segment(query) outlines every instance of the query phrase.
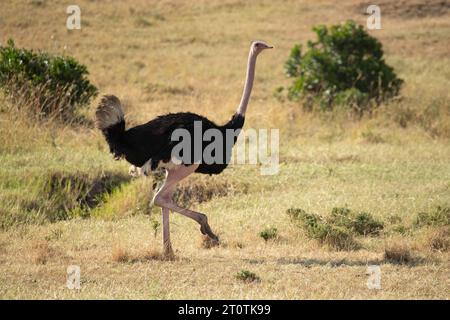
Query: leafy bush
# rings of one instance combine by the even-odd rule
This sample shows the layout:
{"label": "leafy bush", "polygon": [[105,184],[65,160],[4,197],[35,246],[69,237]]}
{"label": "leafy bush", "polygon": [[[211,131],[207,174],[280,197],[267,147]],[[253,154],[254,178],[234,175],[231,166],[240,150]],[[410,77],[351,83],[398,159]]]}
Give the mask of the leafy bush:
{"label": "leafy bush", "polygon": [[287,212],[295,222],[296,222],[305,230],[308,237],[319,240],[325,239],[328,230],[326,222],[319,216],[315,214],[308,213],[302,209],[294,208],[290,208]]}
{"label": "leafy bush", "polygon": [[383,52],[381,43],[365,31],[362,26],[358,26],[352,21],[347,21],[346,23],[329,27],[322,25],[312,28],[317,36],[317,41],[308,41],[307,46],[308,50],[303,54],[301,45],[295,45],[291,51],[290,56],[285,65],[287,76],[295,79],[288,91],[288,98],[293,99],[303,98],[309,109],[316,103],[320,104],[321,109],[331,109],[336,105],[345,105],[361,113],[365,110],[371,110],[372,106],[397,96],[404,80],[399,79],[392,68],[386,64],[383,58]]}
{"label": "leafy bush", "polygon": [[356,233],[360,235],[378,235],[384,227],[383,223],[374,219],[371,214],[364,212],[360,212],[358,213],[344,207],[345,208],[333,208],[329,222],[335,225],[347,228]]}
{"label": "leafy bush", "polygon": [[238,279],[245,282],[250,282],[259,281],[260,279],[256,274],[248,270],[241,270],[234,276]]}
{"label": "leafy bush", "polygon": [[273,227],[269,228],[267,228],[260,232],[259,235],[262,238],[267,242],[268,240],[273,239],[278,237],[278,232],[277,228]]}
{"label": "leafy bush", "polygon": [[358,244],[354,241],[351,230],[344,227],[333,225],[319,216],[315,214],[306,213],[303,209],[291,208],[287,212],[290,217],[299,224],[299,226],[305,230],[306,234],[309,238],[317,240],[322,244],[324,244],[333,249],[340,250],[348,250],[357,248]]}
{"label": "leafy bush", "polygon": [[24,109],[30,114],[40,117],[57,117],[64,121],[72,121],[77,108],[88,104],[91,98],[97,96],[97,88],[91,84],[86,77],[88,73],[87,68],[77,62],[73,57],[54,56],[43,52],[36,53],[31,50],[16,48],[11,38],[5,47],[0,47],[0,86],[6,95],[18,109]]}

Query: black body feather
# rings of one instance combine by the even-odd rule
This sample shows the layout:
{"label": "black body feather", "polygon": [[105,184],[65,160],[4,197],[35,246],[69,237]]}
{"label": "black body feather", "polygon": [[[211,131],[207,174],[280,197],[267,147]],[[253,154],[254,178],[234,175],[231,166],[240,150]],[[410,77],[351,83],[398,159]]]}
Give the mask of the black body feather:
{"label": "black body feather", "polygon": [[[220,126],[202,116],[192,113],[187,112],[185,113],[172,113],[160,116],[144,124],[125,130],[125,121],[123,120],[102,130],[103,133],[109,145],[111,153],[117,158],[123,157],[130,163],[138,167],[142,167],[151,158],[151,166],[152,170],[156,169],[160,161],[169,162],[172,154],[172,148],[179,142],[170,140],[174,130],[179,129],[186,129],[190,134],[192,138],[192,150],[194,149],[194,121],[200,121],[202,126],[202,133],[209,129],[217,129],[222,133],[223,139],[223,155],[228,155],[224,160],[219,163],[208,164],[201,159],[195,159],[187,163],[183,162],[184,165],[191,165],[194,161],[200,164],[195,172],[206,174],[219,174],[227,167],[230,160],[231,150],[237,139],[237,135],[232,136],[233,141],[227,143],[226,139],[231,137],[226,134],[226,129],[239,130],[243,128],[245,118],[237,113],[225,125]],[[202,151],[211,141],[202,142]],[[190,154],[194,154],[193,150]]]}

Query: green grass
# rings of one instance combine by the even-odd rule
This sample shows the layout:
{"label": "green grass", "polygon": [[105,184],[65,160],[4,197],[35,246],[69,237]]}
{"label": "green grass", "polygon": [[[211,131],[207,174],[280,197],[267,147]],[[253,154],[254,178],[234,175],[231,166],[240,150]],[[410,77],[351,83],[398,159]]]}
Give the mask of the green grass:
{"label": "green grass", "polygon": [[430,211],[426,212],[419,212],[416,217],[414,221],[414,225],[418,227],[423,226],[450,226],[450,207],[445,207],[437,206],[436,208]]}

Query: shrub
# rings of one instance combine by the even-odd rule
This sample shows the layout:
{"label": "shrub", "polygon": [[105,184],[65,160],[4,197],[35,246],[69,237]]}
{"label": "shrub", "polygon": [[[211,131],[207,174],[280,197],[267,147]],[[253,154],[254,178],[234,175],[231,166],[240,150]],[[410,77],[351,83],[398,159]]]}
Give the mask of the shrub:
{"label": "shrub", "polygon": [[236,278],[245,282],[250,282],[259,281],[260,279],[256,274],[250,271],[246,270],[240,270],[235,276]]}
{"label": "shrub", "polygon": [[267,228],[260,232],[259,235],[262,238],[267,242],[269,239],[273,239],[278,237],[278,235],[277,228],[273,227],[269,228]]}
{"label": "shrub", "polygon": [[77,108],[87,105],[92,97],[97,96],[97,88],[91,84],[87,78],[88,72],[85,66],[77,62],[73,57],[55,56],[42,52],[37,53],[30,50],[16,48],[13,40],[9,39],[6,47],[0,47],[0,86],[16,108],[23,109],[29,114],[36,115],[40,118],[57,117],[64,121],[73,121]]}
{"label": "shrub", "polygon": [[302,216],[306,214],[306,211],[300,208],[289,208],[286,212],[291,219],[295,221],[295,220],[300,218]]}
{"label": "shrub", "polygon": [[347,250],[358,249],[359,245],[353,238],[352,232],[345,228],[337,226],[327,225],[326,229],[325,227],[326,233],[324,234],[324,238],[319,239],[320,242],[325,244],[329,247],[336,250]]}
{"label": "shrub", "polygon": [[305,230],[308,237],[319,240],[321,239],[325,239],[327,232],[327,226],[325,221],[319,216],[315,214],[311,214],[302,209],[298,208],[291,208],[287,210],[287,214],[290,216],[293,221],[299,224],[299,226]]}
{"label": "shrub", "polygon": [[307,236],[312,239],[319,241],[319,243],[324,244],[333,249],[338,250],[348,250],[357,248],[358,244],[354,240],[351,230],[344,227],[333,225],[316,214],[307,213],[302,209],[291,208],[287,212],[291,217],[294,220],[299,223],[299,226],[305,230]]}
{"label": "shrub", "polygon": [[383,52],[381,43],[365,31],[362,26],[358,26],[352,21],[347,21],[346,23],[329,27],[322,25],[312,28],[317,36],[317,41],[308,41],[307,46],[308,50],[303,54],[301,45],[294,46],[285,65],[287,76],[295,79],[292,86],[288,88],[288,98],[293,99],[303,98],[308,108],[312,108],[313,104],[318,103],[322,109],[331,109],[336,105],[345,105],[361,113],[365,110],[371,110],[373,105],[377,105],[398,95],[403,81],[397,77],[392,67],[388,66],[383,59]]}
{"label": "shrub", "polygon": [[448,226],[450,223],[450,207],[444,207],[438,206],[434,211],[428,212],[422,212],[418,213],[416,217],[414,222],[414,226],[418,227],[425,226]]}
{"label": "shrub", "polygon": [[384,227],[383,223],[374,219],[371,214],[364,212],[357,213],[347,208],[333,208],[330,219],[330,223],[347,228],[358,234],[363,235],[378,235]]}

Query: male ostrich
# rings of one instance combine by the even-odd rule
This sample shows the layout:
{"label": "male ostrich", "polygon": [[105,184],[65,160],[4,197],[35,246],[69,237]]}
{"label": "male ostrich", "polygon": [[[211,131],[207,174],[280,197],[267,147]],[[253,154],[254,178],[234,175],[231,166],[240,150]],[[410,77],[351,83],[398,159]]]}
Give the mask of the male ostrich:
{"label": "male ostrich", "polygon": [[[116,160],[124,158],[135,167],[141,168],[146,175],[149,170],[160,168],[166,169],[166,178],[162,186],[153,198],[153,203],[162,208],[163,228],[163,237],[164,255],[171,258],[173,254],[170,240],[169,227],[169,210],[175,211],[192,219],[200,224],[200,231],[214,241],[218,241],[217,236],[212,231],[207,220],[207,215],[180,207],[172,200],[172,195],[178,182],[195,172],[205,174],[219,174],[227,167],[231,154],[231,149],[237,140],[237,135],[230,137],[225,134],[228,128],[239,132],[244,124],[245,116],[254,80],[256,59],[259,53],[272,47],[261,41],[255,41],[251,45],[248,61],[245,84],[242,97],[237,111],[227,123],[221,126],[214,123],[203,116],[187,112],[166,114],[158,117],[144,124],[125,130],[125,122],[121,104],[118,98],[112,95],[108,95],[103,97],[96,111],[96,125],[102,132],[109,146],[111,152]],[[171,138],[175,129],[184,129],[191,133],[193,132],[195,123],[201,123],[202,130],[217,129],[223,134],[223,149],[226,159],[220,163],[206,163],[198,159],[194,161],[173,161],[172,150],[175,145]],[[205,148],[204,142],[201,148]]]}

